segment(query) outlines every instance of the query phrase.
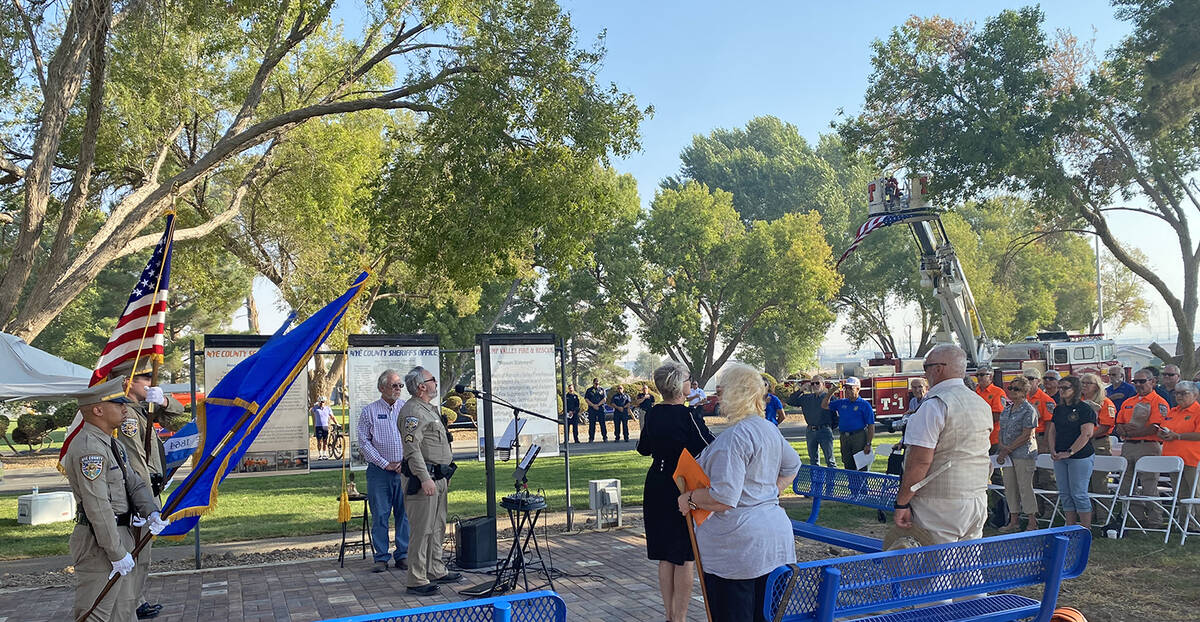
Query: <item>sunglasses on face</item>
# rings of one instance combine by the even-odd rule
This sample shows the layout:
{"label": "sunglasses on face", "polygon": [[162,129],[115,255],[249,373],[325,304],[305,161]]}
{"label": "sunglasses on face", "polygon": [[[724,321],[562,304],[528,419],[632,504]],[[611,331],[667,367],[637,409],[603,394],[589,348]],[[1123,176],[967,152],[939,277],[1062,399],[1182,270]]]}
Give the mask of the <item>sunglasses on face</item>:
{"label": "sunglasses on face", "polygon": [[393,383],[389,385],[389,386],[394,389],[400,389],[404,387],[404,383]]}
{"label": "sunglasses on face", "polygon": [[1131,381],[1135,384],[1143,384],[1149,382],[1149,379],[1134,379]]}
{"label": "sunglasses on face", "polygon": [[944,363],[925,363],[922,368],[926,371],[927,371],[932,367],[943,366],[947,365]]}
{"label": "sunglasses on face", "polygon": [[1166,372],[1162,372],[1162,375],[1165,376],[1170,376],[1172,377],[1177,376],[1180,374]]}

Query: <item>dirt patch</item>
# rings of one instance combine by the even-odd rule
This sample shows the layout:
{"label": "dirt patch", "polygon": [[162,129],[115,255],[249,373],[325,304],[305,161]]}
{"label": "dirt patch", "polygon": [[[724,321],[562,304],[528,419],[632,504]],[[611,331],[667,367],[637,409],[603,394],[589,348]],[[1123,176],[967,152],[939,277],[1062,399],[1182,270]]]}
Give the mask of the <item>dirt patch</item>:
{"label": "dirt patch", "polygon": [[6,452],[0,458],[4,465],[4,469],[13,471],[25,469],[51,469],[56,468],[58,457],[58,449],[52,448],[38,451],[32,454],[23,453],[16,455]]}

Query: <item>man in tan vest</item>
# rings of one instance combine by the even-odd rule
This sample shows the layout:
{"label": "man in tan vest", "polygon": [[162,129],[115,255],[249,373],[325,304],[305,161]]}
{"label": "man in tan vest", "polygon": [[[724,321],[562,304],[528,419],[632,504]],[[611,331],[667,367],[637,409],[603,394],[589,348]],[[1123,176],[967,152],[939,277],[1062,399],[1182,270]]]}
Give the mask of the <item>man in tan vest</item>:
{"label": "man in tan vest", "polygon": [[927,531],[934,543],[947,543],[980,538],[987,514],[986,493],[990,467],[988,454],[993,423],[991,409],[987,402],[963,384],[967,360],[965,352],[957,346],[944,344],[933,348],[926,357],[924,367],[931,388],[919,408],[910,418],[905,430],[906,451],[904,473],[895,506],[894,521],[898,527],[907,528],[915,525]]}
{"label": "man in tan vest", "polygon": [[418,366],[404,376],[405,385],[412,397],[399,411],[397,425],[403,437],[403,461],[402,473],[405,478],[405,508],[410,528],[408,556],[407,592],[425,596],[437,593],[439,584],[460,581],[461,573],[448,572],[442,558],[447,516],[447,498],[449,479],[453,472],[451,447],[441,420],[440,408],[434,401],[438,394],[437,382],[430,371]]}
{"label": "man in tan vest", "polygon": [[[125,394],[123,376],[95,386],[78,398],[83,422],[64,454],[62,464],[77,502],[78,514],[69,545],[77,581],[73,614],[76,619],[90,608],[112,575],[127,575],[136,568],[131,553],[134,546],[132,522],[141,521],[156,535],[169,524],[158,515],[159,507],[148,486],[128,463],[125,451],[112,435],[124,418],[124,405],[130,401]],[[127,622],[134,618],[140,587],[131,577],[118,581],[87,620],[99,621],[116,620]]]}

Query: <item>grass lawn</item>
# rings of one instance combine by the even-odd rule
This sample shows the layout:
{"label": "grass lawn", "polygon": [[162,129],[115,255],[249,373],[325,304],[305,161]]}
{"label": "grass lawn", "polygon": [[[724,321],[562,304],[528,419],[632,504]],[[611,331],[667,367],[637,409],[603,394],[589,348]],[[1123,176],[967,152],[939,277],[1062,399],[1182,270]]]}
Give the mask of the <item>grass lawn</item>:
{"label": "grass lawn", "polygon": [[[341,477],[335,469],[300,475],[229,479],[221,485],[217,509],[201,521],[202,541],[216,543],[337,532],[341,526],[336,520]],[[571,457],[572,503],[577,510],[587,508],[587,480],[613,478],[621,479],[623,504],[641,506],[644,477],[651,460],[631,450],[611,453]],[[74,523],[65,522],[34,526],[16,524],[17,494],[0,496],[0,541],[7,543],[0,551],[0,560],[67,554],[67,537]],[[485,470],[483,463],[472,461],[460,464],[449,497],[449,517],[467,518],[486,514]],[[566,509],[564,459],[560,457],[539,458],[529,475],[532,489],[543,488],[551,511]],[[503,496],[511,490],[510,475],[515,464],[497,462],[497,497]],[[876,442],[896,442],[898,435],[879,435]],[[361,490],[365,490],[365,474],[360,472],[355,476]],[[885,465],[885,459],[879,458],[874,466],[880,471]],[[799,442],[796,447],[803,457],[807,452]],[[191,544],[190,536],[179,544]]]}

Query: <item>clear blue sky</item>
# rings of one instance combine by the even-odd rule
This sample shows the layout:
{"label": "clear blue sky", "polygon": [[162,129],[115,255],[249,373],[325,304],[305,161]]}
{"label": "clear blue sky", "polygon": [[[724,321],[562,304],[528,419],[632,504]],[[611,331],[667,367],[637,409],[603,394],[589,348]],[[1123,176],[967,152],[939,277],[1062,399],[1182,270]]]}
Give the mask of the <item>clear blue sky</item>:
{"label": "clear blue sky", "polygon": [[[827,132],[840,107],[852,115],[860,108],[870,72],[871,41],[884,37],[913,14],[982,22],[1007,8],[1019,8],[1025,4],[983,1],[867,2],[761,2],[569,0],[562,3],[571,14],[582,44],[590,44],[601,31],[607,30],[607,57],[599,77],[635,95],[641,104],[653,104],[657,114],[642,125],[643,151],[616,163],[618,169],[633,174],[639,181],[643,202],[649,202],[660,179],[679,170],[678,154],[696,134],[705,134],[718,127],[739,127],[755,116],[771,114],[797,126],[810,141]],[[1043,5],[1048,27],[1069,29],[1084,40],[1095,34],[1097,51],[1105,51],[1129,32],[1128,24],[1114,19],[1111,6],[1102,1],[1054,1]]]}

